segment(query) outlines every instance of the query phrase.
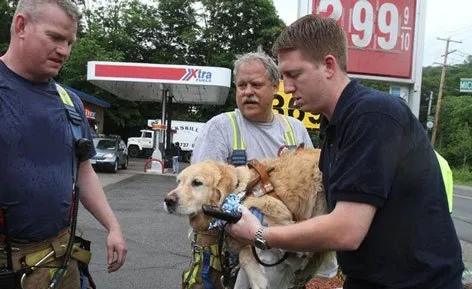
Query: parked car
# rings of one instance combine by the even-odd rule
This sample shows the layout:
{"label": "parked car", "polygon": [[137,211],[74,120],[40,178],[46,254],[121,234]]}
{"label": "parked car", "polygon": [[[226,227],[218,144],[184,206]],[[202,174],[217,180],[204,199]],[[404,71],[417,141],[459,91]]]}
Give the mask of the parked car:
{"label": "parked car", "polygon": [[99,169],[103,168],[111,172],[116,173],[119,168],[127,169],[128,165],[128,151],[125,142],[118,136],[110,136],[106,137],[98,137],[93,139],[93,141],[97,154],[91,158],[91,162],[94,169]]}

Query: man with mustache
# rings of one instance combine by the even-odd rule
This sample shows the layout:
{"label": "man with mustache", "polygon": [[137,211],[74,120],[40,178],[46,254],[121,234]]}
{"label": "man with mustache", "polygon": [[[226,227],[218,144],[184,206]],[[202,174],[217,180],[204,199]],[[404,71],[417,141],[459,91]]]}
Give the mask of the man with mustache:
{"label": "man with mustache", "polygon": [[[290,145],[297,145],[303,143],[308,147],[313,146],[307,131],[303,124],[295,118],[278,116],[273,112],[272,105],[274,95],[278,90],[280,78],[280,74],[275,63],[269,56],[262,52],[242,54],[234,63],[233,75],[235,79],[237,109],[234,110],[235,121],[245,145],[246,160],[276,157],[281,150]],[[234,149],[233,138],[233,124],[227,113],[222,113],[209,120],[197,137],[191,162],[196,163],[207,159],[218,160],[231,163]],[[295,144],[287,144],[284,133],[291,129],[295,138]]]}
{"label": "man with mustache", "polygon": [[[76,140],[82,138],[82,145],[92,138],[80,98],[57,85],[54,79],[70,55],[72,45],[76,40],[77,29],[80,13],[77,7],[69,0],[19,0],[11,26],[11,40],[8,50],[0,59],[0,247],[0,273],[5,273],[36,264],[43,256],[40,252],[53,250],[53,258],[46,259],[37,270],[27,276],[24,283],[24,289],[41,289],[49,288],[51,276],[60,279],[56,273],[58,268],[67,269],[58,288],[81,289],[77,258],[86,263],[83,258],[73,254],[69,262],[64,262],[69,242],[69,228],[72,223],[74,187],[80,187],[79,197],[82,204],[107,229],[108,272],[114,272],[122,266],[125,260],[127,249],[119,224],[107,200],[99,180],[93,169],[89,160],[95,153],[93,145],[82,152]],[[3,249],[7,248],[9,239],[12,243],[12,265]],[[19,280],[15,279],[14,287],[0,283],[1,288],[19,288]],[[0,282],[7,275],[0,275]]]}
{"label": "man with mustache", "polygon": [[278,57],[280,69],[284,79],[285,91],[293,94],[301,110],[324,115],[319,133],[324,136],[320,164],[330,213],[292,225],[266,228],[243,207],[241,221],[228,227],[229,232],[247,244],[254,244],[258,231],[268,246],[294,251],[336,251],[341,269],[346,276],[344,289],[457,289],[462,288],[463,265],[460,244],[449,212],[444,185],[437,158],[428,137],[421,124],[402,99],[368,88],[349,78],[347,72],[347,48],[346,37],[341,26],[335,20],[317,15],[308,15],[297,20],[284,30],[275,43],[273,50]]}
{"label": "man with mustache", "polygon": [[[235,79],[237,108],[232,112],[233,116],[226,113],[219,114],[208,121],[196,139],[191,162],[196,163],[208,159],[221,161],[237,165],[244,165],[247,160],[275,157],[283,150],[304,143],[306,147],[313,147],[312,142],[302,122],[294,118],[275,114],[272,108],[273,99],[279,88],[280,74],[274,61],[266,54],[261,52],[242,54],[234,63],[233,75]],[[288,288],[290,280],[286,276],[293,276],[293,270],[283,265],[264,268],[272,288]],[[279,251],[267,250],[260,255],[261,259],[267,263],[275,263],[281,256]],[[327,264],[325,273],[320,272],[320,276],[331,276],[336,273],[338,267],[334,259],[332,264]],[[240,272],[234,288],[249,288],[244,272]],[[235,129],[239,130],[239,134],[244,144],[244,148],[235,146]],[[296,141],[292,144],[286,137],[286,133],[291,131]]]}

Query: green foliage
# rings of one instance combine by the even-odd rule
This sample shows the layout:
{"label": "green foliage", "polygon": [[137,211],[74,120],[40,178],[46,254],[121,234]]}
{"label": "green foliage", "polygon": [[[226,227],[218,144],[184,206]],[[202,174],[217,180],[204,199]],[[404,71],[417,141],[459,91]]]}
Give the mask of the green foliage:
{"label": "green foliage", "polygon": [[439,120],[440,124],[438,130],[438,134],[439,144],[437,148],[453,167],[461,167],[464,169],[472,164],[471,155],[472,157],[472,133],[471,129],[472,125],[472,100],[470,96],[448,96],[443,100],[441,107],[441,111]]}
{"label": "green foliage", "polygon": [[469,167],[465,169],[452,169],[453,172],[454,184],[457,185],[472,186],[472,172]]}
{"label": "green foliage", "polygon": [[10,31],[11,23],[15,10],[16,5],[19,0],[0,0],[0,55],[4,53],[1,53],[7,50],[8,44],[10,40]]}

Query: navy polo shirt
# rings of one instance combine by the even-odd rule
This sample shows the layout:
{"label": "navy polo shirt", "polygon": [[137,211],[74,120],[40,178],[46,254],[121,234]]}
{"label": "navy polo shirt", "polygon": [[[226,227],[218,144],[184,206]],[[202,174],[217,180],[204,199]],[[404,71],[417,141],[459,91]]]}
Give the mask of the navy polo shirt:
{"label": "navy polo shirt", "polygon": [[329,207],[332,211],[338,201],[356,202],[369,204],[377,208],[373,221],[365,238],[356,251],[338,252],[338,261],[347,278],[344,288],[428,288],[462,288],[461,281],[463,266],[460,244],[448,209],[445,190],[437,159],[427,136],[420,123],[401,99],[363,86],[352,80],[342,93],[330,121],[322,119],[320,134],[323,142],[320,164]]}
{"label": "navy polo shirt", "polygon": [[[8,224],[11,237],[29,241],[39,241],[53,236],[69,224],[69,215],[72,198],[72,167],[73,157],[72,142],[73,138],[69,121],[66,115],[64,106],[58,94],[53,80],[43,83],[32,83],[12,71],[0,60],[0,206],[8,206],[9,212]],[[83,136],[91,139],[90,129],[85,117],[84,108],[80,100],[76,95],[69,93],[72,100],[82,119],[82,128]],[[94,156],[96,150],[92,150],[88,157]],[[0,228],[1,234],[4,229]]]}

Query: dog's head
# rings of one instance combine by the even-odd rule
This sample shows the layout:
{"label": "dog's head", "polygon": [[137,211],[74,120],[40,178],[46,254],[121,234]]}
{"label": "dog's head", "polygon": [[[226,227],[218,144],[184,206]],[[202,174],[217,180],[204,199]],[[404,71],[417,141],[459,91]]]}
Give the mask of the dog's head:
{"label": "dog's head", "polygon": [[165,208],[167,212],[191,216],[200,213],[202,205],[206,204],[211,205],[220,205],[228,194],[244,190],[249,178],[249,171],[247,167],[235,167],[221,162],[208,160],[203,162],[191,165],[182,171],[177,178],[177,187],[167,194],[164,203]]}

